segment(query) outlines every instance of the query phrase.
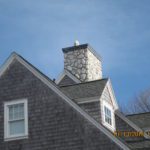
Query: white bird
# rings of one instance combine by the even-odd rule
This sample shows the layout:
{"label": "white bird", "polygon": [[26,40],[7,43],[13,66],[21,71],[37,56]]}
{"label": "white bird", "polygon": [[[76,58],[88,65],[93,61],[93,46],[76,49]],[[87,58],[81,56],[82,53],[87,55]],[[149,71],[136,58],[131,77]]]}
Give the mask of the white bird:
{"label": "white bird", "polygon": [[74,46],[76,46],[80,45],[79,41],[77,39],[74,43]]}

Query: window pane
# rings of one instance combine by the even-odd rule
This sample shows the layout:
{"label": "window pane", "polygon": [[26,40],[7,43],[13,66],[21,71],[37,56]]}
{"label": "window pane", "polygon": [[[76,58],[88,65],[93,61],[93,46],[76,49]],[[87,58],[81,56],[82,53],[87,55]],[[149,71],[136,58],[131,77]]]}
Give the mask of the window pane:
{"label": "window pane", "polygon": [[14,104],[16,105],[13,105],[13,119],[18,119],[18,104]]}
{"label": "window pane", "polygon": [[20,119],[24,119],[24,104],[22,103],[20,104],[16,104],[9,106],[9,120],[15,120]]}
{"label": "window pane", "polygon": [[22,103],[23,104],[19,104],[18,113],[18,117],[20,118],[24,118],[24,104]]}
{"label": "window pane", "polygon": [[9,120],[13,120],[13,106],[9,106]]}
{"label": "window pane", "polygon": [[111,125],[112,125],[112,123],[111,118],[110,118],[106,116],[105,117],[105,121]]}
{"label": "window pane", "polygon": [[24,120],[19,120],[21,121],[15,121],[9,122],[10,131],[10,135],[23,134],[25,133],[25,127]]}
{"label": "window pane", "polygon": [[111,111],[109,109],[107,114],[111,119]]}

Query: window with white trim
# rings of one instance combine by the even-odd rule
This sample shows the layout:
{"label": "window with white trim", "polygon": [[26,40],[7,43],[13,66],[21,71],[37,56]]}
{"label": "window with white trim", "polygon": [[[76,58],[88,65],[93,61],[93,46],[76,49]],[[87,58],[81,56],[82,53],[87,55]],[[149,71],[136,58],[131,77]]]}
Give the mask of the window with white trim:
{"label": "window with white trim", "polygon": [[104,110],[105,118],[105,122],[106,122],[110,125],[112,125],[112,119],[111,115],[112,117],[111,111],[108,107],[104,106]]}
{"label": "window with white trim", "polygon": [[103,100],[102,109],[102,117],[103,121],[102,119],[104,125],[108,128],[112,130],[113,132],[115,129],[115,124],[114,111],[112,105],[111,106],[108,102],[104,101]]}
{"label": "window with white trim", "polygon": [[27,100],[25,99],[21,100],[17,100],[17,101],[6,102],[4,105],[4,135],[5,139],[16,139],[26,137],[28,134],[28,119],[27,104]]}

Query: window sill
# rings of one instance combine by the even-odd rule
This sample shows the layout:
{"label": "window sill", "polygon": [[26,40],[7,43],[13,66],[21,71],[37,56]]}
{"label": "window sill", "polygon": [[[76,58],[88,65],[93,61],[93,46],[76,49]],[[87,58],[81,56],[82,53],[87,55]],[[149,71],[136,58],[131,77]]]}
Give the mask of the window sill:
{"label": "window sill", "polygon": [[115,131],[115,127],[108,124],[107,122],[103,122],[103,125],[107,128],[113,132]]}
{"label": "window sill", "polygon": [[28,139],[28,135],[24,135],[24,136],[10,137],[4,138],[4,141],[8,141],[19,140]]}

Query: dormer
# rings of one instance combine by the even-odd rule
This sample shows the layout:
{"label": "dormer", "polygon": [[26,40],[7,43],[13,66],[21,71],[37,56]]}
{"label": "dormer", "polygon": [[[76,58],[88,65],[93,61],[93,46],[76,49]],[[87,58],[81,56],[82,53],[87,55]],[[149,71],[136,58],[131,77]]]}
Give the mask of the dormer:
{"label": "dormer", "polygon": [[88,44],[81,44],[81,46],[77,40],[72,47],[63,48],[64,58],[64,70],[63,72],[56,81],[56,84],[58,84],[63,92],[74,101],[82,108],[92,116],[99,122],[100,122],[107,128],[113,132],[115,129],[115,117],[114,112],[118,109],[118,105],[116,101],[115,97],[111,84],[110,79],[104,78],[102,76],[102,65],[101,58],[93,48]]}
{"label": "dormer", "polygon": [[78,83],[70,85],[66,85],[60,86],[60,88],[62,91],[63,92],[74,101],[83,109],[95,119],[102,124],[111,131],[115,131],[115,114],[114,116],[115,110],[119,109],[118,108],[118,105],[112,88],[110,79],[105,78],[103,79],[93,81]]}

